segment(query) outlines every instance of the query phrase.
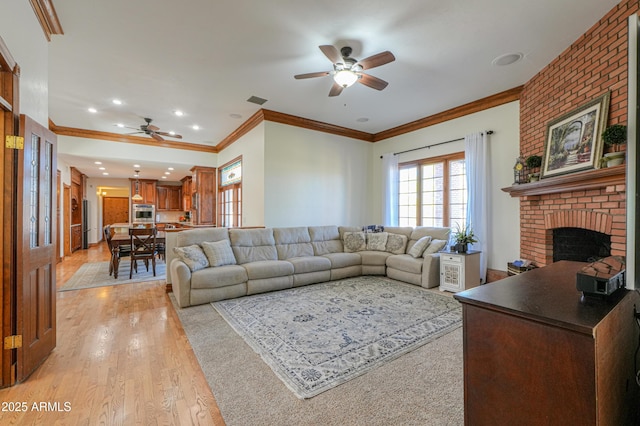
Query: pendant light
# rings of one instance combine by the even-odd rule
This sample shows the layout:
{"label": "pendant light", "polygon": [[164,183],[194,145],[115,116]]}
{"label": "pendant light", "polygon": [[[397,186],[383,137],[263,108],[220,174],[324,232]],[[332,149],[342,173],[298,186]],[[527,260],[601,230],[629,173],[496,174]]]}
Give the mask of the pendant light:
{"label": "pendant light", "polygon": [[135,170],[136,183],[135,184],[135,194],[131,197],[132,201],[137,202],[141,201],[144,199],[143,198],[139,193],[139,170]]}

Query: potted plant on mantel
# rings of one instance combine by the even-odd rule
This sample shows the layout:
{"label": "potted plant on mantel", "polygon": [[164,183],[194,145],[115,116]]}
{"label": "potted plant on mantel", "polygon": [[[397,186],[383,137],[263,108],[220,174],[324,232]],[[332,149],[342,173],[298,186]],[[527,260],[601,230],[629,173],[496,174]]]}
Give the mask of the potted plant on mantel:
{"label": "potted plant on mantel", "polygon": [[456,252],[462,253],[466,253],[468,250],[468,244],[472,244],[478,242],[472,229],[471,225],[465,225],[461,227],[457,223],[456,229],[453,236],[455,243],[454,248]]}
{"label": "potted plant on mantel", "polygon": [[603,160],[606,161],[607,167],[611,167],[624,163],[625,153],[620,151],[620,145],[625,144],[627,140],[627,126],[620,124],[615,124],[606,128],[602,134],[602,138],[604,143],[609,146],[612,146],[614,152],[605,153]]}
{"label": "potted plant on mantel", "polygon": [[532,155],[526,158],[525,162],[527,166],[531,172],[528,176],[529,178],[529,182],[534,182],[539,180],[540,174],[539,169],[542,164],[542,157],[537,155]]}

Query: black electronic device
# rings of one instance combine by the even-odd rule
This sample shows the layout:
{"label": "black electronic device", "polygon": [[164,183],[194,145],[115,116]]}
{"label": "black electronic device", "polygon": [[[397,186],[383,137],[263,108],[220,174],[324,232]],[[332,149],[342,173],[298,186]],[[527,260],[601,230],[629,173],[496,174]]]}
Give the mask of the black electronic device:
{"label": "black electronic device", "polygon": [[576,284],[577,290],[582,292],[586,296],[608,296],[617,290],[625,287],[625,261],[623,257],[619,256],[611,256],[591,263],[580,270],[577,274],[577,279]]}

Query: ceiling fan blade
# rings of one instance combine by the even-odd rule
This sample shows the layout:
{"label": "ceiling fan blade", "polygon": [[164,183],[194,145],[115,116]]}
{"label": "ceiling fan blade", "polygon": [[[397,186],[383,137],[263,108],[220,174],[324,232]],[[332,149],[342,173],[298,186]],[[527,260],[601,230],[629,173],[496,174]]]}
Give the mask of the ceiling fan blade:
{"label": "ceiling fan blade", "polygon": [[388,86],[388,82],[376,77],[366,74],[362,74],[360,79],[356,80],[360,83],[377,90],[382,90]]}
{"label": "ceiling fan blade", "polygon": [[165,140],[161,137],[161,136],[154,132],[153,131],[150,135],[153,139],[160,142]]}
{"label": "ceiling fan blade", "polygon": [[181,139],[183,137],[180,135],[176,134],[172,134],[168,132],[154,132],[155,134],[163,136],[167,136],[168,137]]}
{"label": "ceiling fan blade", "polygon": [[320,49],[323,53],[333,64],[337,63],[341,63],[344,61],[341,54],[340,53],[334,46],[330,45],[323,45],[319,46]]}
{"label": "ceiling fan blade", "polygon": [[390,51],[386,51],[366,58],[362,60],[358,61],[358,63],[364,70],[374,68],[394,61],[395,57]]}
{"label": "ceiling fan blade", "polygon": [[297,79],[305,79],[310,78],[321,77],[331,74],[327,71],[323,72],[318,72],[310,73],[295,75],[294,78]]}
{"label": "ceiling fan blade", "polygon": [[146,130],[148,130],[154,132],[159,130],[159,127],[156,126],[151,124],[149,124],[146,126]]}
{"label": "ceiling fan blade", "polygon": [[334,97],[340,95],[344,88],[340,85],[335,82],[334,82],[331,88],[328,96],[330,97]]}

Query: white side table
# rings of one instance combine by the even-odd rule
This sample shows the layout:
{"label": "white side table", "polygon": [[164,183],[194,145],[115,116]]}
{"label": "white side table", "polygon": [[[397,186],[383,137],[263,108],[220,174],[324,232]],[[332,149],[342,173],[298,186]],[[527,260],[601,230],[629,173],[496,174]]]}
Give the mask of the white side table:
{"label": "white side table", "polygon": [[445,252],[440,252],[440,291],[446,291],[457,292],[471,288],[480,285],[480,251],[468,251],[467,253]]}

